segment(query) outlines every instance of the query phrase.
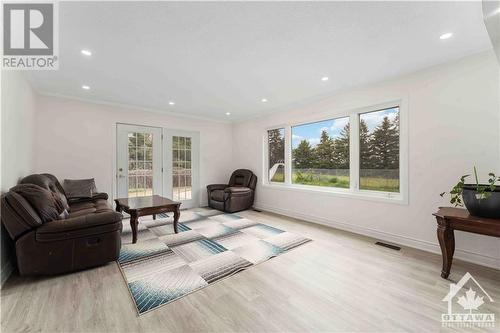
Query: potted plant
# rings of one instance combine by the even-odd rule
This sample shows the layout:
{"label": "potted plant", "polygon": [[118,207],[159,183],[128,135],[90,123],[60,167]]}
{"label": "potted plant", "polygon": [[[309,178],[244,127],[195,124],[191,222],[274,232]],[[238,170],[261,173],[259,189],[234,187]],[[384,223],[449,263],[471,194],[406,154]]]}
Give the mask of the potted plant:
{"label": "potted plant", "polygon": [[[500,186],[495,185],[497,181],[500,181],[500,177],[497,178],[494,173],[489,173],[488,184],[479,184],[476,167],[474,165],[474,170],[475,184],[466,184],[465,181],[470,175],[465,175],[461,177],[459,181],[450,191],[450,203],[456,207],[465,205],[471,215],[489,218],[500,218]],[[447,193],[445,192],[440,194],[442,197]]]}

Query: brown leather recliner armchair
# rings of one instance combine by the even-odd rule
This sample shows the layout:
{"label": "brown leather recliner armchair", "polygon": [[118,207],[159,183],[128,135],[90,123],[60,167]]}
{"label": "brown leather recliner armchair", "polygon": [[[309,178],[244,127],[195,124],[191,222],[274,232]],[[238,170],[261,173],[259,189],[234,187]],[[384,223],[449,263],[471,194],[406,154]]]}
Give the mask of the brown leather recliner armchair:
{"label": "brown leather recliner armchair", "polygon": [[238,169],[232,173],[228,184],[213,184],[207,186],[208,198],[208,205],[212,208],[230,213],[236,212],[251,208],[253,204],[257,179],[256,175],[252,171],[245,169]]}
{"label": "brown leather recliner armchair", "polygon": [[[43,222],[43,216],[18,192],[11,190],[1,197],[1,220],[9,235],[14,241],[18,268],[21,275],[50,274],[58,274],[101,265],[117,259],[121,248],[121,240],[122,216],[113,210],[107,201],[108,196],[104,193],[100,193],[90,198],[78,200],[69,204],[68,217],[47,222]],[[27,176],[20,183],[29,184],[49,190],[55,195],[64,196],[63,200],[67,199],[62,187],[54,176],[47,174]]]}

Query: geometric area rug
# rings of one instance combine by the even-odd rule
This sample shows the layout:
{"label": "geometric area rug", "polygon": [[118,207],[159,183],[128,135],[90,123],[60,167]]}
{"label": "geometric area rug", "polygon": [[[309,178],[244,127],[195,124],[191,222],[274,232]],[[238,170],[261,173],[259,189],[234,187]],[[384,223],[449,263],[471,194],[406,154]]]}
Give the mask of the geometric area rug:
{"label": "geometric area rug", "polygon": [[123,220],[122,245],[118,264],[129,289],[139,315],[140,315],[201,289],[215,282],[279,255],[310,240],[310,239],[264,224],[255,222],[235,214],[226,214],[219,211],[205,208],[200,208],[193,210],[181,211],[178,234],[174,233],[172,216],[154,220],[150,217],[140,218],[138,229],[138,243],[131,244],[131,231],[128,220]]}

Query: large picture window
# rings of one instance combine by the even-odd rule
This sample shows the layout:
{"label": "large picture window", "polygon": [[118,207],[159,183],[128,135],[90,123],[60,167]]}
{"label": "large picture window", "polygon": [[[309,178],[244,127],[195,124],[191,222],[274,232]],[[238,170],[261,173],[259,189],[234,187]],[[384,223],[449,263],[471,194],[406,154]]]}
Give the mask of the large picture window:
{"label": "large picture window", "polygon": [[292,183],[296,184],[349,188],[349,137],[350,133],[348,117],[338,119],[328,120],[296,126],[292,127]]}
{"label": "large picture window", "polygon": [[267,134],[268,140],[268,176],[269,181],[274,182],[281,182],[281,183],[285,181],[285,139],[285,128],[274,129],[268,130]]}
{"label": "large picture window", "polygon": [[299,190],[311,190],[384,199],[397,200],[407,203],[407,141],[403,138],[406,134],[406,126],[401,127],[401,105],[397,103],[389,103],[373,107],[348,111],[336,118],[285,126],[267,131],[267,151],[266,162],[267,182]]}

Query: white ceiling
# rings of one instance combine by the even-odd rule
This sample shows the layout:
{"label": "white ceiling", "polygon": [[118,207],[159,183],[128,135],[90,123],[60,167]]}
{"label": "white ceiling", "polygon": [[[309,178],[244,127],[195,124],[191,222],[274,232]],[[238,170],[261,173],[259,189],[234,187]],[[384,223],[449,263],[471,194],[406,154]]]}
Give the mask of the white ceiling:
{"label": "white ceiling", "polygon": [[[103,3],[61,2],[60,7],[60,70],[30,72],[32,82],[40,92],[55,94],[225,120],[238,120],[279,110],[314,99],[342,88],[380,80],[416,70],[491,48],[483,21],[480,2],[283,2],[279,3],[261,2],[176,3],[160,2],[107,2]],[[438,37],[444,32],[454,32],[453,38],[443,41]],[[84,48],[93,51],[92,57],[85,57],[79,52]],[[91,86],[89,91],[81,89],[82,83]],[[320,81],[323,76],[331,78],[326,82]],[[268,98],[268,103],[262,103],[261,98]],[[168,101],[176,101],[173,107]]]}

